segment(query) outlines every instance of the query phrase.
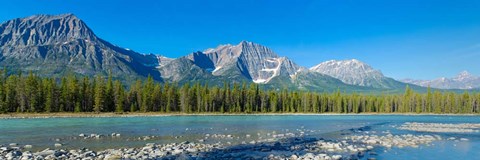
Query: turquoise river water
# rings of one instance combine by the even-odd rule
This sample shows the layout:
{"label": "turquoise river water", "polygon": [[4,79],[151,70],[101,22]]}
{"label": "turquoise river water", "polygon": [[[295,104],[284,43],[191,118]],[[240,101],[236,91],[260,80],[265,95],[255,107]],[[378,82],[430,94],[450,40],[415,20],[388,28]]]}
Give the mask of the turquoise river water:
{"label": "turquoise river water", "polygon": [[[279,133],[304,133],[309,136],[334,140],[342,138],[349,131],[355,134],[352,129],[362,128],[368,132],[380,133],[388,130],[392,134],[411,134],[416,135],[429,134],[442,136],[444,140],[436,141],[429,145],[421,145],[417,148],[409,147],[398,148],[398,147],[375,149],[379,155],[375,155],[375,159],[480,159],[480,133],[476,132],[470,133],[434,133],[400,130],[396,127],[408,122],[445,123],[480,123],[480,116],[451,116],[429,115],[414,116],[402,115],[251,115],[228,116],[163,116],[141,117],[115,117],[93,118],[46,118],[24,119],[0,119],[0,145],[7,145],[11,143],[17,143],[21,145],[29,144],[34,146],[31,150],[41,150],[47,148],[54,148],[54,143],[62,143],[64,148],[71,149],[86,148],[97,150],[126,147],[140,147],[148,143],[168,143],[188,141],[197,142],[207,134],[212,135],[229,135],[236,138],[229,139],[223,138],[213,139],[206,139],[201,143],[227,143],[231,145],[235,145],[260,139]],[[102,138],[85,139],[78,136],[83,133],[89,135],[93,133],[106,135]],[[448,137],[467,138],[469,141],[455,141],[447,140]],[[120,133],[120,137],[112,137],[110,133]]]}

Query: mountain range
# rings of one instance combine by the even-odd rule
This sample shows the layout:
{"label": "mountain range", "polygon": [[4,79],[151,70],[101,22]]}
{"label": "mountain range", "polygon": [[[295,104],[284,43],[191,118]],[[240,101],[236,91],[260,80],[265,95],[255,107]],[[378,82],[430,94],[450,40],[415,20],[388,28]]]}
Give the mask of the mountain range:
{"label": "mountain range", "polygon": [[471,74],[467,71],[462,71],[456,76],[452,78],[449,78],[443,77],[432,80],[418,80],[408,79],[400,80],[403,82],[417,85],[425,87],[429,87],[443,89],[471,89],[480,88],[480,77],[475,76]]}
{"label": "mountain range", "polygon": [[302,67],[286,57],[281,57],[268,47],[253,42],[243,41],[235,45],[227,44],[204,50],[191,53],[175,59],[153,54],[143,54],[114,45],[96,36],[92,30],[81,20],[73,14],[63,14],[61,15],[36,15],[24,18],[13,19],[0,24],[0,65],[11,71],[33,72],[43,76],[58,76],[70,74],[90,76],[111,74],[114,78],[129,81],[150,76],[160,82],[188,83],[197,81],[219,85],[225,82],[253,82],[272,89],[297,89],[317,91],[329,91],[342,90],[352,92],[363,92],[380,91],[384,92],[401,91],[408,85],[417,90],[425,90],[423,83],[408,81],[401,82],[385,76],[379,71],[356,59],[339,61],[333,60],[321,63],[311,68]]}

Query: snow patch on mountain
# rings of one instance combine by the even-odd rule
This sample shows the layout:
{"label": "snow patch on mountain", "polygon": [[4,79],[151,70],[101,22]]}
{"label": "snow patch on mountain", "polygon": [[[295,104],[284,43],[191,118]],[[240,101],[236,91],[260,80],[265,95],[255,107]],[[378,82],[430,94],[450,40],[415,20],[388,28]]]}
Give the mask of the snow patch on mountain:
{"label": "snow patch on mountain", "polygon": [[218,66],[211,72],[213,73],[223,68],[221,67],[223,66]]}
{"label": "snow patch on mountain", "polygon": [[211,74],[218,76],[231,74],[233,71],[241,73],[245,77],[250,78],[252,82],[265,84],[269,82],[274,78],[281,75],[295,75],[297,70],[301,68],[286,57],[280,57],[270,49],[262,45],[247,41],[243,41],[236,45],[227,44],[212,48],[207,49],[202,52],[196,52],[188,56],[193,62],[204,69],[211,68],[216,68]]}
{"label": "snow patch on mountain", "polygon": [[275,58],[271,59],[266,59],[267,62],[275,63],[277,64],[275,68],[264,68],[260,70],[262,71],[269,72],[273,72],[271,76],[266,79],[253,79],[253,82],[256,83],[268,83],[270,80],[279,75],[281,64],[282,62],[280,58]]}

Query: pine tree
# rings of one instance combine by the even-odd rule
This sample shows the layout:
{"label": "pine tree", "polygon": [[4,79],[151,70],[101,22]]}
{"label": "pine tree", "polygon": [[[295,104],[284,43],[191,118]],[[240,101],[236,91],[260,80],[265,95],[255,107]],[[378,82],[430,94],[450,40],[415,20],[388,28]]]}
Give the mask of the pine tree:
{"label": "pine tree", "polygon": [[93,108],[91,107],[93,104],[93,99],[94,92],[92,86],[88,77],[84,77],[82,80],[82,81],[79,93],[80,94],[81,102],[81,110],[85,112],[89,112],[93,110]]}
{"label": "pine tree", "polygon": [[39,88],[38,82],[36,78],[33,74],[34,73],[30,72],[26,80],[25,91],[27,93],[25,93],[27,100],[27,106],[29,106],[29,112],[32,112],[41,111],[40,107]]}
{"label": "pine tree", "polygon": [[161,111],[161,108],[160,107],[162,103],[162,93],[161,89],[162,90],[160,85],[159,84],[155,84],[153,91],[151,103],[152,107],[152,111],[156,112]]}
{"label": "pine tree", "polygon": [[124,110],[124,96],[125,98],[124,88],[120,81],[116,80],[114,86],[114,96],[115,112],[123,112]]}
{"label": "pine tree", "polygon": [[407,112],[407,110],[410,111],[411,104],[412,98],[411,98],[413,93],[412,92],[412,91],[408,85],[407,84],[405,91],[401,107],[399,110],[401,111],[399,112]]}
{"label": "pine tree", "polygon": [[269,95],[270,101],[270,111],[274,113],[277,112],[278,100],[278,98],[274,91],[270,91]]}
{"label": "pine tree", "polygon": [[469,93],[465,91],[462,96],[462,106],[461,106],[462,108],[461,113],[471,113],[472,108],[472,104],[473,104],[471,100],[470,95]]}
{"label": "pine tree", "polygon": [[19,106],[20,107],[16,109],[16,112],[23,112],[27,111],[28,99],[26,91],[26,87],[25,78],[23,77],[21,72],[19,72],[18,79],[18,81],[14,83],[17,83],[16,88],[17,96],[16,100],[18,100]]}
{"label": "pine tree", "polygon": [[190,87],[188,83],[184,85],[183,86],[181,90],[180,98],[181,112],[185,112],[188,113],[190,106],[189,97],[189,93]]}
{"label": "pine tree", "polygon": [[141,102],[140,111],[144,112],[148,112],[152,110],[152,97],[154,86],[154,84],[153,77],[149,75],[145,84],[144,85],[142,90],[141,91],[142,93],[140,94],[142,98],[141,97]]}
{"label": "pine tree", "polygon": [[5,106],[7,106],[7,111],[11,112],[15,112],[16,111],[18,107],[17,94],[17,86],[18,78],[16,75],[12,75],[7,78],[5,86]]}
{"label": "pine tree", "polygon": [[111,72],[109,72],[107,81],[105,89],[104,98],[105,103],[104,106],[105,107],[104,109],[109,112],[115,111],[115,107],[114,98],[115,100],[114,93],[114,89],[112,76]]}
{"label": "pine tree", "polygon": [[81,111],[81,107],[79,97],[80,99],[79,92],[79,85],[78,80],[75,76],[71,75],[67,77],[67,100],[70,101],[68,110],[71,111],[79,112]]}
{"label": "pine tree", "polygon": [[96,113],[102,112],[105,107],[105,89],[104,80],[99,76],[97,76],[96,81],[95,89],[94,112],[98,112]]}
{"label": "pine tree", "polygon": [[[340,90],[338,89],[336,93],[335,94],[335,107],[333,111],[334,112],[340,112],[342,107],[342,99]],[[358,108],[358,104],[357,106],[353,106],[355,107],[354,112],[357,113]]]}
{"label": "pine tree", "polygon": [[55,103],[54,103],[56,95],[55,94],[55,81],[54,83],[53,79],[45,79],[44,81],[45,87],[44,89],[46,93],[45,102],[45,112],[49,113],[50,112],[54,111],[54,107]]}
{"label": "pine tree", "polygon": [[416,101],[415,110],[416,113],[420,113],[422,111],[423,105],[425,103],[423,103],[421,95],[418,93],[416,93],[415,96]]}
{"label": "pine tree", "polygon": [[164,86],[164,90],[165,89],[167,93],[166,94],[166,105],[165,110],[167,113],[171,112],[171,110],[173,107],[173,102],[174,92],[173,87],[170,87],[167,82]]}
{"label": "pine tree", "polygon": [[60,91],[60,101],[59,112],[65,112],[68,107],[70,103],[69,99],[68,98],[68,93],[67,80],[64,76],[61,81],[60,88],[59,93]]}
{"label": "pine tree", "polygon": [[[5,101],[6,95],[5,89],[6,77],[5,78],[6,74],[1,72],[0,73],[0,113],[7,113],[8,111],[8,106],[7,106]],[[5,72],[6,72],[6,70],[2,71]]]}
{"label": "pine tree", "polygon": [[432,109],[433,102],[432,104],[433,98],[433,97],[430,86],[427,89],[426,105],[423,111],[426,112],[430,113],[432,111],[431,107]]}

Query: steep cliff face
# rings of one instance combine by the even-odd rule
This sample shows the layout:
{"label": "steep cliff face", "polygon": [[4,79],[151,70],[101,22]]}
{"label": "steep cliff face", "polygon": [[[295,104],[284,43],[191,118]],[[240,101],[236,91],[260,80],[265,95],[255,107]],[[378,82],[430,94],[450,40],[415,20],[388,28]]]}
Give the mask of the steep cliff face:
{"label": "steep cliff face", "polygon": [[221,45],[216,48],[207,49],[203,52],[196,52],[188,56],[194,63],[203,68],[212,72],[213,75],[222,76],[228,76],[234,74],[240,74],[246,78],[256,83],[267,83],[275,77],[280,76],[294,76],[298,71],[304,69],[285,57],[280,57],[270,49],[264,46],[251,42],[243,41],[236,45]]}
{"label": "steep cliff face", "polygon": [[143,55],[130,50],[124,49],[111,44],[97,37],[87,25],[73,14],[65,14],[61,15],[38,15],[10,20],[0,24],[0,54],[1,56],[0,65],[13,69],[20,69],[23,71],[31,71],[39,73],[46,76],[67,74],[68,73],[87,75],[106,74],[110,72],[116,77],[124,79],[135,79],[136,76],[145,76],[150,75],[154,76],[156,80],[161,80],[159,72],[155,70],[155,67],[147,65],[158,63],[158,59],[154,58],[150,55]]}
{"label": "steep cliff face", "polygon": [[0,31],[1,35],[0,40],[0,46],[16,46],[21,47],[43,45],[50,45],[66,43],[80,39],[88,41],[94,41],[98,40],[92,31],[87,27],[85,23],[72,14],[65,14],[56,16],[46,15],[37,15],[24,18],[19,18],[8,21],[0,25]]}

